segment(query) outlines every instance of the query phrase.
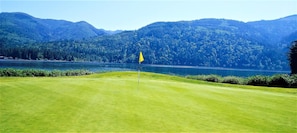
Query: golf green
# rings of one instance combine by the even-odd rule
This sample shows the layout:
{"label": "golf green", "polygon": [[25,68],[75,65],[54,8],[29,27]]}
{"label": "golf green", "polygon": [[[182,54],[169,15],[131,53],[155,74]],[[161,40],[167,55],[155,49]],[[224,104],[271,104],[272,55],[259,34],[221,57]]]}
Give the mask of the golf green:
{"label": "golf green", "polygon": [[0,132],[112,132],[220,132],[297,132],[297,89],[276,88],[249,86],[218,84],[187,79],[180,77],[150,73],[141,73],[139,84],[137,72],[111,72],[105,73],[74,77],[4,77],[0,78]]}

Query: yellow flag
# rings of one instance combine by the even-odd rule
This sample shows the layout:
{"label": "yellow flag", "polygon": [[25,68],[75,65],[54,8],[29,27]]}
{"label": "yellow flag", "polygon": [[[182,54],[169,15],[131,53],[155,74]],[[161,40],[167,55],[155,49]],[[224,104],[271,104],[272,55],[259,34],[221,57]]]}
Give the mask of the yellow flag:
{"label": "yellow flag", "polygon": [[139,57],[139,63],[143,62],[144,60],[144,58],[142,52],[140,52]]}

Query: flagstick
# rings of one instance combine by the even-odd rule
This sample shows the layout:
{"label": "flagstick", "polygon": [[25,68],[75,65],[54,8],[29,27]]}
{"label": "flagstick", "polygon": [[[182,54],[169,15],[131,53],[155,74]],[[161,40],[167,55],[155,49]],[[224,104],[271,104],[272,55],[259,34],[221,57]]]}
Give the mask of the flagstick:
{"label": "flagstick", "polygon": [[139,87],[140,73],[140,66],[142,61],[143,63],[144,59],[141,51],[139,54],[139,60],[138,73],[138,85],[137,89]]}
{"label": "flagstick", "polygon": [[138,72],[138,87],[136,88],[139,88],[139,84],[140,76],[140,63],[139,61]]}

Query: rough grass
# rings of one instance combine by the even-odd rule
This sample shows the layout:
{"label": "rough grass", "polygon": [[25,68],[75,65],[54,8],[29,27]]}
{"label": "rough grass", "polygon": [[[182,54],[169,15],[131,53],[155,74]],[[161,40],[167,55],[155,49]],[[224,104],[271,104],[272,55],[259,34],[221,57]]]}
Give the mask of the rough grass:
{"label": "rough grass", "polygon": [[251,86],[228,85],[217,83],[211,83],[158,74],[146,73],[141,73],[141,79],[138,87],[137,72],[112,72],[110,73],[96,74],[85,76],[73,77],[13,78],[0,78],[0,132],[111,132],[183,132],[181,131],[190,132],[297,132],[297,89],[274,88]]}

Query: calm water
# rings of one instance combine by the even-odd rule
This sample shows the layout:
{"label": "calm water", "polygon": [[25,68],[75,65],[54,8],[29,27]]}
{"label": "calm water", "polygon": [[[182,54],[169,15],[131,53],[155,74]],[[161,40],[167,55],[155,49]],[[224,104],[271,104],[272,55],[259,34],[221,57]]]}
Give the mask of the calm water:
{"label": "calm water", "polygon": [[[72,70],[83,69],[88,70],[94,72],[119,71],[137,71],[139,67],[138,64],[106,64],[102,63],[84,62],[64,62],[42,61],[26,61],[4,60],[0,60],[0,68],[8,68],[27,69],[31,69],[54,70]],[[177,75],[193,75],[210,74],[214,74],[224,76],[229,76],[229,75],[245,77],[256,75],[269,75],[278,74],[289,73],[289,71],[267,71],[239,69],[214,68],[204,67],[182,66],[155,65],[141,65],[140,69],[142,71],[159,73]]]}

